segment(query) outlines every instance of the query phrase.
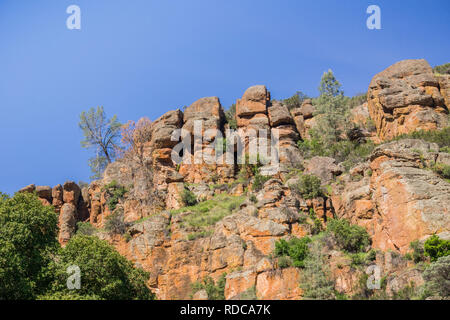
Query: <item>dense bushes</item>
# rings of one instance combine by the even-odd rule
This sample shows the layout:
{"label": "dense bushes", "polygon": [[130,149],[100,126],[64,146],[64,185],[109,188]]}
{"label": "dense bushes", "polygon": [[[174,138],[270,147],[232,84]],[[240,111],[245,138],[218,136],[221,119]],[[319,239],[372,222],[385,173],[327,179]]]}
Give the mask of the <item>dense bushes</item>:
{"label": "dense bushes", "polygon": [[450,126],[440,130],[434,130],[428,131],[422,130],[416,131],[408,134],[400,135],[394,139],[397,140],[408,138],[415,139],[420,139],[428,142],[437,143],[442,151],[448,150],[450,146]]}
{"label": "dense bushes", "polygon": [[105,230],[111,234],[117,234],[121,235],[125,233],[127,229],[127,225],[124,221],[124,216],[122,211],[117,210],[105,219],[105,225],[104,223]]}
{"label": "dense bushes", "polygon": [[441,163],[436,163],[432,168],[432,170],[443,178],[446,179],[450,179],[450,165],[448,165]]}
{"label": "dense bushes", "polygon": [[52,208],[43,206],[35,195],[26,193],[17,193],[14,197],[8,198],[3,195],[0,201],[0,300],[7,299],[32,299],[44,291],[50,280],[50,275],[47,268],[51,258],[51,252],[55,251],[58,245],[57,240],[57,217]]}
{"label": "dense bushes", "polygon": [[198,202],[197,198],[193,192],[188,189],[185,188],[181,194],[182,202],[183,202],[185,206],[193,206],[197,204]]}
{"label": "dense bushes", "polygon": [[341,162],[347,170],[360,162],[364,161],[371,153],[375,147],[374,143],[370,142],[360,143],[357,141],[342,140],[331,144],[328,144],[318,138],[311,138],[310,140],[298,141],[298,146],[305,158],[311,158],[315,156],[331,157],[335,159],[338,163]]}
{"label": "dense bushes", "polygon": [[423,276],[426,282],[425,285],[425,296],[437,295],[444,298],[450,298],[450,284],[449,280],[450,268],[450,255],[447,256],[437,259],[437,261],[429,265],[424,272]]}
{"label": "dense bushes", "polygon": [[107,197],[107,205],[110,210],[113,211],[115,210],[117,205],[119,202],[124,196],[127,191],[125,187],[118,185],[117,181],[113,180],[102,188],[103,191],[106,191]]}
{"label": "dense bushes", "polygon": [[[51,206],[43,206],[35,194],[18,193],[11,199],[0,195],[0,300],[7,299],[118,299],[152,299],[153,295],[146,285],[149,275],[144,271],[134,268],[133,264],[120,255],[115,249],[106,242],[95,237],[77,235],[68,242],[65,248],[61,248],[57,241],[57,216]],[[67,290],[67,281],[70,275],[67,271],[67,267],[77,265],[81,270],[81,290]],[[77,231],[87,230],[86,225],[80,224]]]}
{"label": "dense bushes", "polygon": [[433,235],[425,241],[424,246],[424,251],[426,256],[429,256],[431,261],[433,262],[437,261],[440,257],[442,257],[450,255],[450,241],[448,240],[440,239],[437,235]]}
{"label": "dense bushes", "polygon": [[450,63],[447,63],[442,65],[436,66],[433,69],[434,73],[441,74],[450,74]]}
{"label": "dense bushes", "polygon": [[327,231],[331,232],[335,237],[338,244],[342,249],[348,252],[354,253],[364,251],[366,247],[370,244],[370,238],[366,230],[362,227],[355,225],[351,225],[347,220],[343,219],[331,219],[327,224]]}
{"label": "dense bushes", "polygon": [[305,100],[309,98],[307,95],[300,91],[297,91],[292,97],[282,100],[282,103],[287,106],[289,110],[296,108],[300,108],[302,104],[304,101]]}
{"label": "dense bushes", "polygon": [[[146,285],[149,274],[140,269],[134,268],[132,263],[122,256],[110,245],[106,242],[95,237],[77,235],[71,239],[65,247],[59,251],[58,258],[53,261],[49,269],[51,270],[55,277],[51,287],[51,293],[58,292],[69,295],[94,296],[100,299],[128,300],[141,299],[152,299],[153,295]],[[67,289],[67,268],[70,266],[79,266],[81,273],[82,284],[79,290],[71,290]]]}
{"label": "dense bushes", "polygon": [[308,237],[298,238],[295,237],[287,241],[283,239],[275,243],[275,252],[274,252],[277,257],[285,257],[287,256],[291,258],[294,266],[300,268],[304,267],[304,260],[308,254],[308,245],[312,240]]}
{"label": "dense bushes", "polygon": [[289,186],[291,190],[298,193],[305,199],[311,199],[321,197],[324,195],[321,185],[321,179],[313,175],[303,174],[299,176],[299,181]]}
{"label": "dense bushes", "polygon": [[201,290],[205,290],[208,296],[208,300],[225,300],[225,294],[226,272],[215,282],[210,276],[205,277],[202,281],[195,282],[192,286],[192,290],[194,294],[195,293]]}

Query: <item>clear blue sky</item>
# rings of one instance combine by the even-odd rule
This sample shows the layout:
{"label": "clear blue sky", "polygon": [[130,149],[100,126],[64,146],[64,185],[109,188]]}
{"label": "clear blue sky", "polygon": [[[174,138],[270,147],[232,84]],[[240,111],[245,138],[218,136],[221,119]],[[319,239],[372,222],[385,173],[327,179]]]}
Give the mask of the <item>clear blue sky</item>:
{"label": "clear blue sky", "polygon": [[[233,103],[251,85],[266,84],[274,98],[285,98],[300,90],[315,96],[322,73],[331,67],[348,96],[364,92],[373,75],[399,60],[414,58],[426,58],[432,66],[449,62],[450,42],[450,1],[393,1],[335,0],[331,1],[271,0],[57,0],[0,0],[0,132],[1,142],[0,173],[0,191],[11,193],[30,183],[53,186],[69,179],[89,181],[90,172],[87,161],[91,154],[80,147],[81,133],[77,125],[80,112],[102,104],[109,115],[117,114],[120,121],[135,120],[145,115],[153,120],[169,110],[188,105],[202,96],[219,96],[225,108]],[[371,3],[381,6],[382,30],[367,30],[366,25],[366,9]],[[82,13],[82,30],[66,29],[66,8],[72,4],[80,5]]]}

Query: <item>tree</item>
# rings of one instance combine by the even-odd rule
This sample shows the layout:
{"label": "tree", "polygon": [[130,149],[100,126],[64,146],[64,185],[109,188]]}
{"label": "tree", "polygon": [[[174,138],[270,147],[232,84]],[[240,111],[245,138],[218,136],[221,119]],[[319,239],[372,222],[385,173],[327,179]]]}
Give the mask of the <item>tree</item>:
{"label": "tree", "polygon": [[44,291],[51,280],[51,275],[47,268],[53,253],[58,246],[57,239],[57,217],[51,206],[43,206],[36,195],[27,193],[18,193],[11,198],[0,197],[0,300],[7,299],[33,299],[38,294]]}
{"label": "tree", "polygon": [[[122,256],[110,245],[105,241],[92,236],[76,235],[67,243],[66,247],[61,249],[59,253],[58,258],[54,260],[50,268],[54,275],[55,279],[51,287],[51,291],[46,294],[50,297],[56,297],[60,296],[65,297],[74,295],[74,299],[82,297],[112,300],[147,300],[154,299],[154,295],[146,285],[149,278],[149,274],[141,269],[135,268],[132,263]],[[68,275],[67,268],[74,265],[79,266],[81,273],[81,286],[79,290],[68,290],[66,284]]]}
{"label": "tree", "polygon": [[308,299],[327,300],[334,299],[334,284],[331,279],[329,270],[326,263],[324,255],[321,250],[322,244],[320,240],[312,242],[309,248],[309,253],[304,262],[304,269],[302,275],[302,281],[300,285],[304,292],[304,298]]}
{"label": "tree", "polygon": [[316,109],[317,123],[316,127],[311,131],[311,135],[315,138],[318,138],[327,144],[335,143],[341,140],[342,133],[345,132],[345,125],[348,121],[349,113],[348,102],[341,88],[341,84],[337,80],[331,70],[323,74],[319,88],[320,94],[318,98],[313,100],[313,103]]}
{"label": "tree", "polygon": [[436,294],[444,298],[450,298],[450,281],[449,277],[450,273],[450,256],[440,257],[437,261],[428,266],[423,274],[423,276],[426,282],[425,285],[425,291],[430,295]]}
{"label": "tree", "polygon": [[292,97],[285,99],[281,102],[287,106],[289,110],[291,110],[295,108],[300,108],[303,102],[307,99],[309,99],[308,95],[307,95],[301,91],[297,91]]}
{"label": "tree", "polygon": [[450,255],[450,240],[447,240],[441,239],[436,235],[434,233],[434,235],[427,239],[425,243],[424,242],[424,247],[425,255],[429,256],[431,261],[432,262],[433,262],[437,261],[440,257],[444,257],[445,256]]}
{"label": "tree", "polygon": [[81,112],[79,126],[83,132],[84,138],[81,143],[83,147],[88,149],[95,148],[97,155],[89,160],[89,165],[94,174],[91,178],[93,179],[100,178],[102,173],[108,164],[112,162],[116,156],[116,153],[118,149],[118,144],[117,142],[119,138],[121,125],[117,120],[117,115],[108,120],[102,106],[95,108],[90,108],[88,112]]}
{"label": "tree", "polygon": [[129,121],[121,127],[121,141],[126,149],[125,153],[133,157],[134,156],[137,158],[139,163],[143,166],[145,166],[145,155],[148,153],[146,149],[146,143],[151,141],[152,137],[153,130],[152,123],[148,118],[144,117],[139,119],[137,123],[133,121]]}
{"label": "tree", "polygon": [[226,119],[228,124],[229,124],[230,129],[236,130],[237,129],[236,110],[236,104],[232,104],[229,109],[225,112]]}

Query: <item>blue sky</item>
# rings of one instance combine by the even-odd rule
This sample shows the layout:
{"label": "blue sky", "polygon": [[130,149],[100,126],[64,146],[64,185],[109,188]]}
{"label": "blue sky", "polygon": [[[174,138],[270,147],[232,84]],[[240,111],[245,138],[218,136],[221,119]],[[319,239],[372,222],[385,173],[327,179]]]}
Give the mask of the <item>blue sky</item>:
{"label": "blue sky", "polygon": [[[1,142],[0,173],[0,191],[11,193],[30,183],[53,186],[66,180],[89,181],[90,171],[86,161],[92,154],[79,146],[82,136],[78,126],[79,113],[102,104],[109,115],[117,114],[121,121],[136,120],[144,115],[154,120],[166,111],[187,105],[204,96],[219,96],[224,107],[231,105],[251,85],[266,84],[275,99],[288,97],[298,89],[315,96],[322,73],[331,68],[349,96],[366,90],[372,76],[392,64],[403,59],[426,58],[432,66],[449,62],[450,42],[450,1],[407,1],[319,0],[311,1],[289,0],[94,0],[0,0],[0,132]],[[66,8],[73,3],[81,7],[82,30],[67,30],[66,25]],[[381,7],[382,30],[367,30],[366,25],[366,9],[371,3]]]}

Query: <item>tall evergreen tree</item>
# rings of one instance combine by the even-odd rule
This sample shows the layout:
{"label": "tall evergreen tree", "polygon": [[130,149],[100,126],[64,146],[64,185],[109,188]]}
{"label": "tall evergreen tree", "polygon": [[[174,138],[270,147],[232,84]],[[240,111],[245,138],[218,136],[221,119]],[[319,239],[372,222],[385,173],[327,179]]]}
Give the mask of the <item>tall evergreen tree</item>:
{"label": "tall evergreen tree", "polygon": [[349,113],[347,100],[341,88],[341,85],[335,77],[332,71],[330,70],[323,74],[319,87],[320,95],[318,98],[314,99],[313,103],[316,109],[317,121],[317,127],[312,131],[313,136],[322,140],[326,143],[333,143],[339,141],[346,127],[346,123],[348,122]]}

